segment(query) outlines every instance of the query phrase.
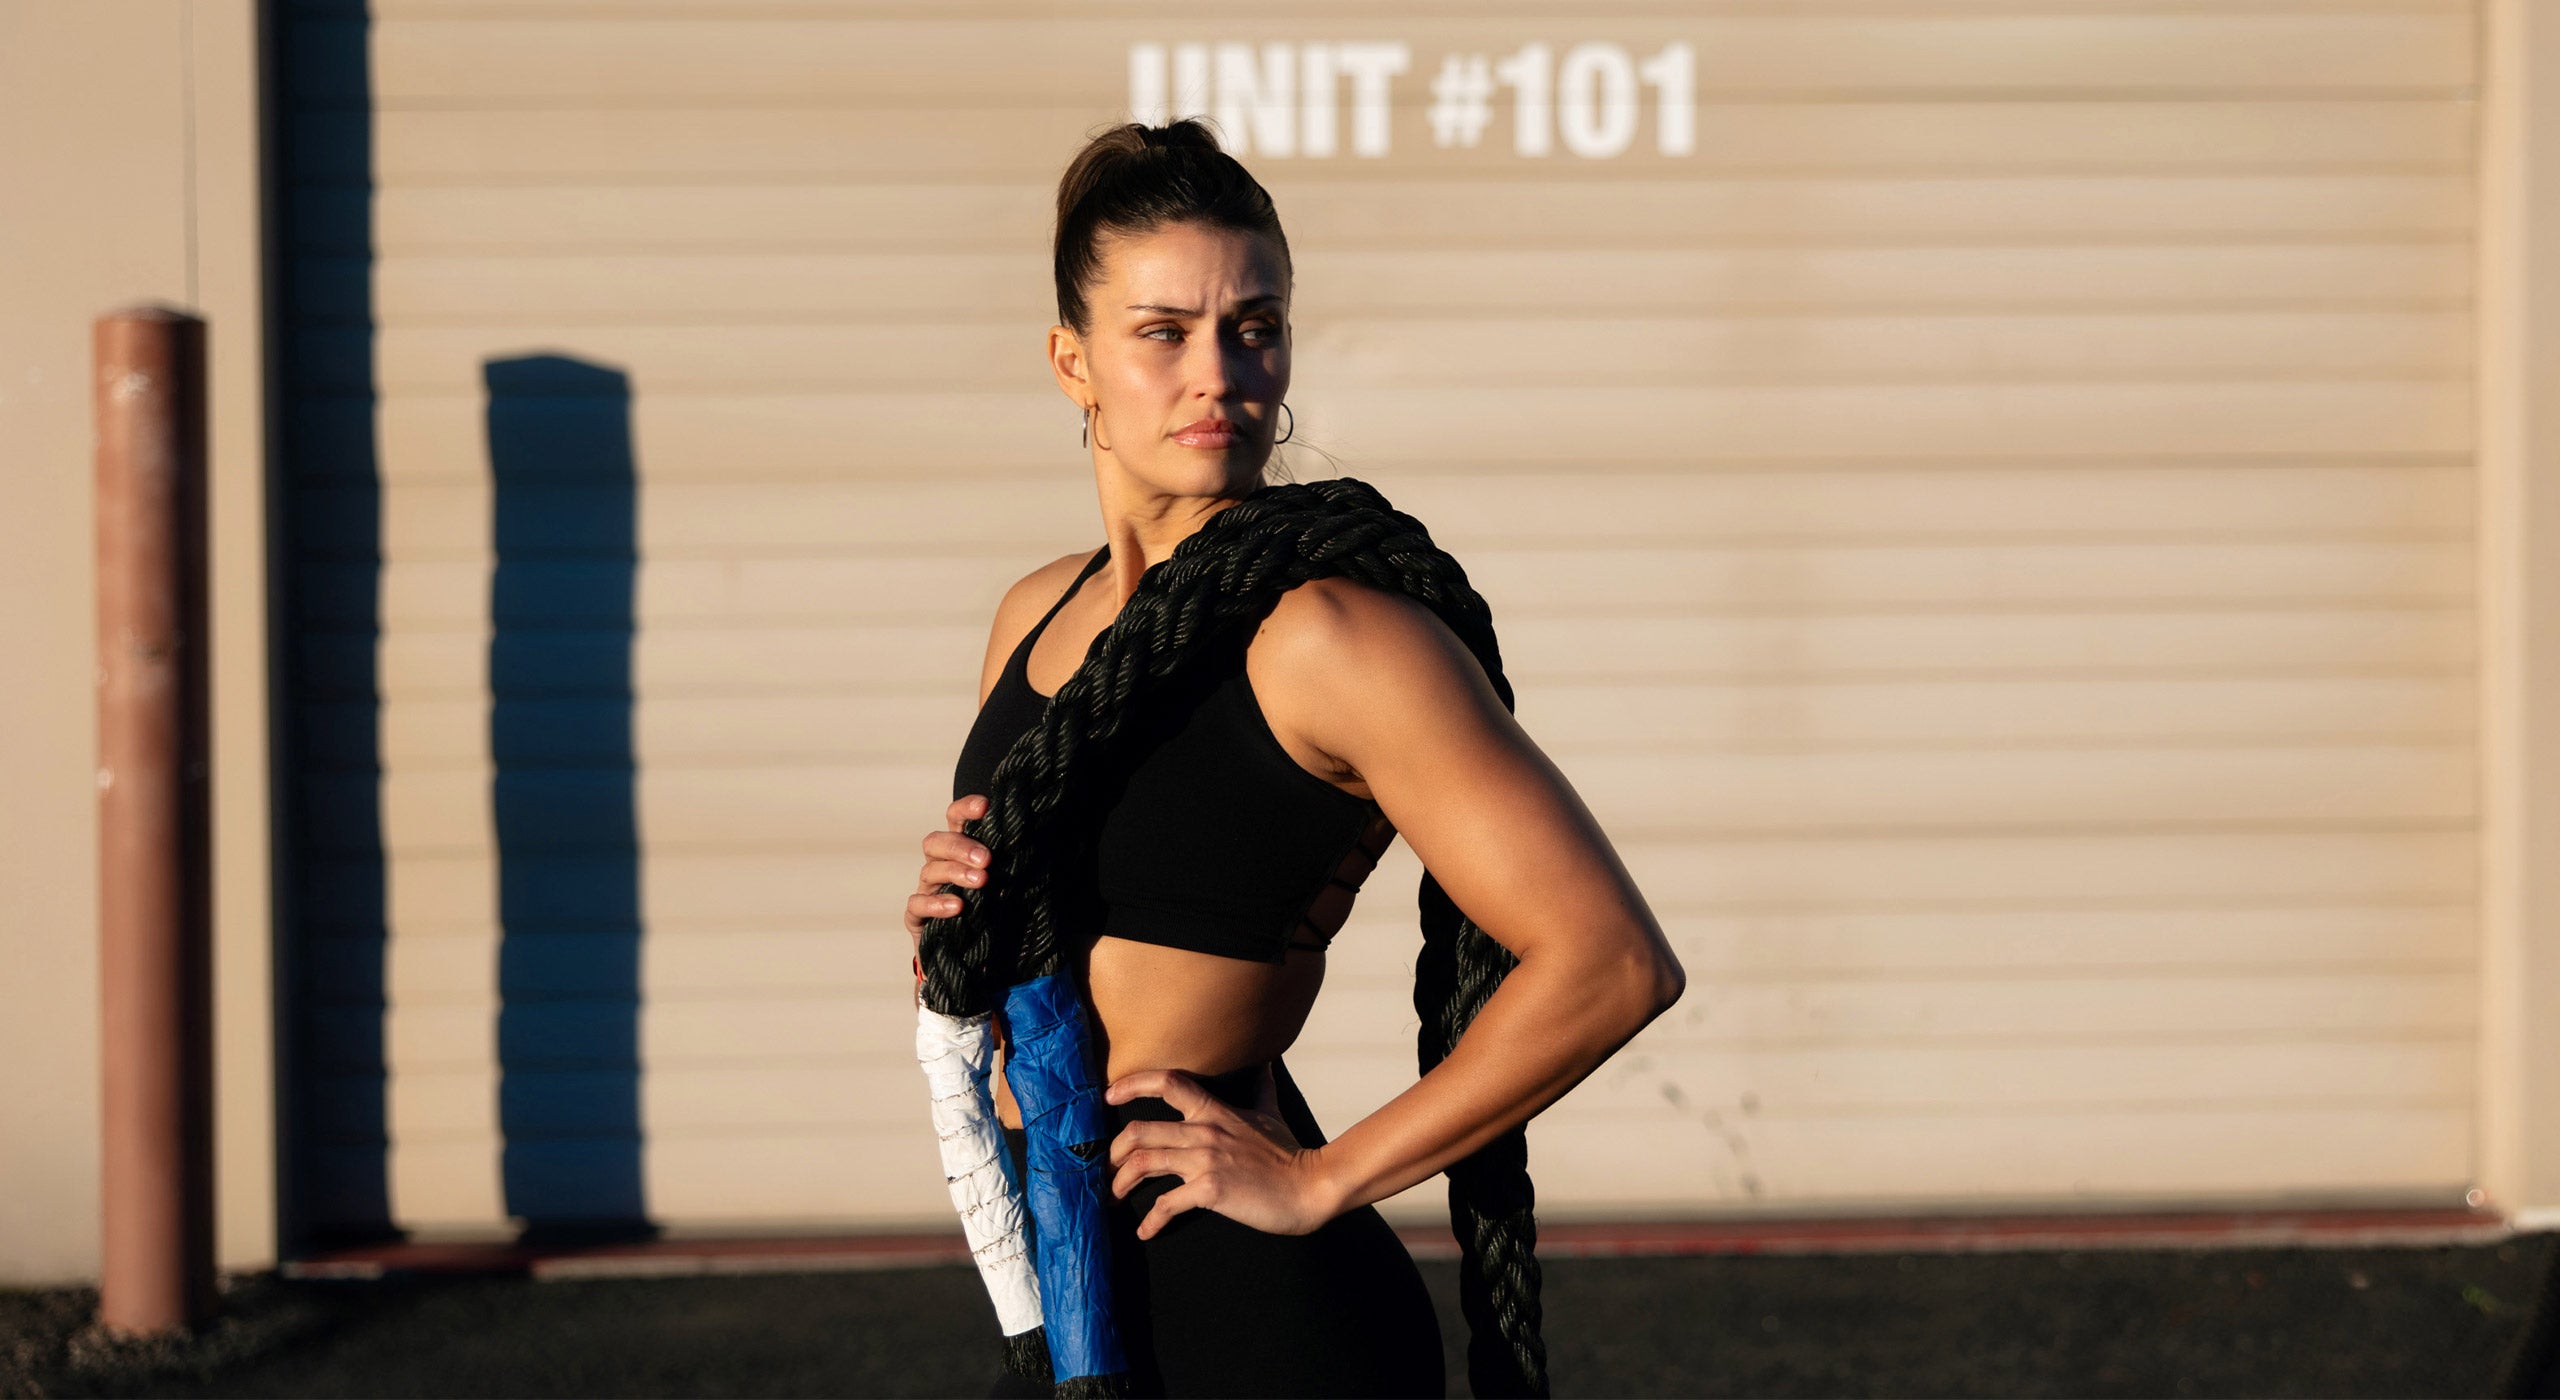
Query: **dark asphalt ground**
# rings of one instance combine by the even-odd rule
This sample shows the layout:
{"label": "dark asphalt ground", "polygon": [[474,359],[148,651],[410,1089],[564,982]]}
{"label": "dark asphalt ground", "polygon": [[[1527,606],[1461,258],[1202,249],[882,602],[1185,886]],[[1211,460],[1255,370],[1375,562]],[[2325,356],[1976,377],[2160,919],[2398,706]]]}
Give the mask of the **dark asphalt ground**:
{"label": "dark asphalt ground", "polygon": [[[2560,1236],[2539,1234],[2468,1246],[1672,1257],[1545,1260],[1545,1325],[1555,1395],[1830,1396],[2478,1396],[2495,1394],[2525,1339]],[[507,1277],[413,1277],[370,1282],[291,1282],[260,1274],[231,1280],[226,1316],[194,1341],[156,1348],[102,1343],[84,1329],[95,1295],[84,1289],[0,1292],[0,1395],[287,1396],[982,1395],[994,1373],[994,1316],[975,1274],[961,1266],[880,1271],[542,1282]],[[1451,1394],[1466,1396],[1454,1263],[1425,1261],[1451,1356]]]}

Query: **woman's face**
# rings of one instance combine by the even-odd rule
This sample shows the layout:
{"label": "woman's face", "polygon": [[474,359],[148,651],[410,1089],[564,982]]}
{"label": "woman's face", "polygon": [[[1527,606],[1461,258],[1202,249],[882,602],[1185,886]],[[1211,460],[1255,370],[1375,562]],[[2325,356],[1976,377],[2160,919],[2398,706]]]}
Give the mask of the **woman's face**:
{"label": "woman's face", "polygon": [[1175,223],[1143,236],[1105,239],[1101,279],[1086,289],[1092,331],[1082,338],[1062,326],[1051,334],[1051,356],[1062,387],[1077,404],[1095,403],[1092,434],[1098,470],[1116,469],[1147,494],[1242,498],[1258,485],[1278,427],[1278,407],[1290,383],[1286,272],[1271,241],[1257,235],[1195,223]]}

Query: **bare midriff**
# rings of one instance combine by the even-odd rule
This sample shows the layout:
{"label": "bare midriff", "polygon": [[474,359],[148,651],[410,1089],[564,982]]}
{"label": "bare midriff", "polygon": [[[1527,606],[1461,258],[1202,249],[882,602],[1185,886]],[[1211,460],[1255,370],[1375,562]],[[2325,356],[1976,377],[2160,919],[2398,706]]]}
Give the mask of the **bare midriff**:
{"label": "bare midriff", "polygon": [[[1319,948],[1290,946],[1282,963],[1266,963],[1106,935],[1094,939],[1076,964],[1109,1082],[1144,1069],[1173,1068],[1208,1077],[1268,1061],[1286,1052],[1302,1029],[1323,982],[1326,954]],[[1356,894],[1329,883],[1288,937],[1293,942],[1328,941],[1347,918]],[[1355,880],[1369,871],[1393,828],[1381,815],[1342,862],[1341,873]],[[1020,1109],[1003,1080],[1000,1060],[993,1084],[1000,1123],[1021,1127]]]}
{"label": "bare midriff", "polygon": [[[1276,1058],[1293,1043],[1312,1007],[1323,976],[1323,953],[1292,948],[1285,964],[1271,965],[1104,935],[1095,939],[1079,970],[1109,1081],[1146,1068],[1180,1068],[1206,1077]],[[993,1086],[1000,1120],[1007,1127],[1021,1127],[1020,1109],[1005,1085],[1000,1064]]]}

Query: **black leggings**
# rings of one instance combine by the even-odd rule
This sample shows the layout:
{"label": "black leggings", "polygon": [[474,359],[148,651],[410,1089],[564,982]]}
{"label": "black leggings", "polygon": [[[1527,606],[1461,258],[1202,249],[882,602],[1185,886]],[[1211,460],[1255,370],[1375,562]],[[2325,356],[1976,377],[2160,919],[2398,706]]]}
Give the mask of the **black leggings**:
{"label": "black leggings", "polygon": [[[1181,1184],[1178,1175],[1147,1177],[1108,1208],[1119,1319],[1137,1393],[1144,1396],[1444,1396],[1446,1385],[1440,1328],[1427,1287],[1407,1250],[1373,1205],[1355,1207],[1306,1236],[1276,1235],[1246,1226],[1203,1206],[1174,1215],[1150,1240],[1137,1240],[1134,1230],[1158,1198]],[[1326,1141],[1283,1062],[1274,1061],[1280,1113],[1303,1146]],[[1177,1121],[1183,1116],[1162,1098],[1144,1097],[1106,1107],[1115,1131],[1137,1119]],[[1261,1066],[1202,1080],[1211,1093],[1231,1104],[1250,1106]],[[1005,1374],[989,1394],[1001,1397],[1048,1396],[1049,1389]],[[1019,1177],[1025,1148],[1021,1129],[1004,1130]]]}

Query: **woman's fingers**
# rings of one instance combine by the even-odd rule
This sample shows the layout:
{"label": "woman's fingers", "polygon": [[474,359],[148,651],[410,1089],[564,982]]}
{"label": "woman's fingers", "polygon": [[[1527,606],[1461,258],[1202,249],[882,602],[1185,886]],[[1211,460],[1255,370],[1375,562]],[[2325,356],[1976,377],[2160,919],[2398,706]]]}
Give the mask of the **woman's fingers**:
{"label": "woman's fingers", "polygon": [[950,832],[933,832],[927,834],[922,844],[923,851],[929,862],[943,862],[955,868],[984,868],[992,862],[989,847],[972,839]]}
{"label": "woman's fingers", "polygon": [[1141,1240],[1151,1239],[1164,1228],[1171,1219],[1186,1210],[1213,1204],[1215,1199],[1204,1183],[1186,1183],[1160,1196],[1137,1228],[1135,1237]]}
{"label": "woman's fingers", "polygon": [[924,860],[916,892],[907,899],[904,922],[919,953],[925,920],[956,915],[962,910],[962,898],[943,889],[948,885],[984,888],[992,855],[986,846],[960,833],[963,823],[984,815],[989,803],[984,795],[969,793],[946,807],[946,830],[927,833],[923,842]]}
{"label": "woman's fingers", "polygon": [[949,858],[935,858],[927,861],[921,868],[919,890],[929,891],[944,883],[981,887],[985,884],[989,872],[983,866]]}
{"label": "woman's fingers", "polygon": [[958,896],[931,892],[919,892],[910,896],[906,902],[905,919],[912,940],[920,953],[924,922],[931,919],[953,917],[961,912],[961,901]]}
{"label": "woman's fingers", "polygon": [[[1124,1198],[1144,1180],[1160,1175],[1174,1175],[1188,1179],[1206,1174],[1216,1161],[1214,1141],[1202,1140],[1140,1147],[1123,1154],[1111,1184],[1114,1197]],[[1214,1137],[1215,1129],[1208,1129],[1208,1136]]]}

